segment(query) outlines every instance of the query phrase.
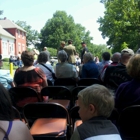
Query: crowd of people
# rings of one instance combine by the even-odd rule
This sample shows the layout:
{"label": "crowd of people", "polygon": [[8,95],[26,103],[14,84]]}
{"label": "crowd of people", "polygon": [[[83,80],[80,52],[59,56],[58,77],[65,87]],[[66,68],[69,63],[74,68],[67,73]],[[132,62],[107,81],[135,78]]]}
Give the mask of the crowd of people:
{"label": "crowd of people", "polygon": [[[140,54],[138,50],[135,54],[133,50],[128,48],[124,49],[120,52],[116,52],[112,55],[108,52],[102,52],[102,61],[99,61],[98,55],[95,57],[88,49],[85,42],[80,43],[82,47],[81,54],[80,58],[76,51],[76,47],[72,45],[72,40],[68,40],[68,45],[62,40],[57,52],[58,63],[53,67],[49,61],[50,59],[50,54],[46,47],[44,47],[44,50],[40,52],[35,49],[32,51],[23,51],[19,59],[22,64],[16,70],[14,76],[13,81],[5,81],[8,85],[0,85],[0,94],[7,94],[6,88],[9,89],[8,84],[12,82],[11,87],[21,87],[30,87],[34,89],[38,94],[41,100],[40,93],[42,88],[48,86],[47,79],[53,82],[55,81],[55,78],[72,78],[77,81],[81,78],[95,78],[99,80],[102,84],[102,85],[97,84],[90,86],[79,92],[78,97],[78,103],[80,108],[79,113],[82,120],[83,124],[77,127],[72,136],[70,140],[77,140],[91,138],[96,138],[98,135],[98,139],[104,137],[105,139],[122,140],[117,129],[110,121],[106,119],[111,113],[114,107],[120,112],[127,106],[136,105],[140,105],[140,97],[139,93],[140,89]],[[5,124],[0,120],[0,128],[7,129],[8,121],[12,121],[11,114],[7,114],[10,118],[3,117],[1,113],[4,113],[0,109],[0,116],[1,120],[6,120]],[[4,99],[0,98],[0,107],[1,109],[5,98],[10,98],[5,96]],[[36,102],[33,97],[27,100],[30,102]],[[21,106],[25,105],[25,100],[21,101]],[[7,101],[7,106],[11,107],[11,103]],[[19,124],[13,124],[14,126]],[[97,132],[96,128],[99,128]],[[28,134],[28,137],[32,138]],[[11,58],[10,62],[13,60]],[[27,130],[25,130],[27,134]]]}

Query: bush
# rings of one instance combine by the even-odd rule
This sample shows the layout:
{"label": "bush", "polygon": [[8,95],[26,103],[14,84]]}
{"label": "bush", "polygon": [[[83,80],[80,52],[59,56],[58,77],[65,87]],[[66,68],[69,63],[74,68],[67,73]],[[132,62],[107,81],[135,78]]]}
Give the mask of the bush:
{"label": "bush", "polygon": [[51,56],[57,56],[57,49],[51,48],[47,48],[50,53]]}
{"label": "bush", "polygon": [[2,60],[5,62],[9,62],[9,58],[3,58]]}

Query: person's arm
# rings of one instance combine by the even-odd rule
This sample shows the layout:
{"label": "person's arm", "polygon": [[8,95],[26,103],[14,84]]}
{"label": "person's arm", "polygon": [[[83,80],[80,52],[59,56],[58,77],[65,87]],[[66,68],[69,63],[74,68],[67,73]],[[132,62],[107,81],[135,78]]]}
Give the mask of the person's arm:
{"label": "person's arm", "polygon": [[76,128],[70,139],[71,140],[81,140],[80,137],[79,133],[78,132],[77,128]]}

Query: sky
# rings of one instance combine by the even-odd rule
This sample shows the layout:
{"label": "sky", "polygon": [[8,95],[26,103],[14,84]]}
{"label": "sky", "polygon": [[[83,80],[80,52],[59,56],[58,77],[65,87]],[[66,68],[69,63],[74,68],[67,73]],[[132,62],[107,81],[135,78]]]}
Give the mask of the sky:
{"label": "sky", "polygon": [[92,42],[95,44],[106,44],[107,39],[103,39],[98,29],[100,24],[96,22],[99,17],[103,17],[104,13],[104,5],[99,1],[101,0],[20,0],[0,0],[0,10],[3,10],[3,15],[0,16],[0,18],[4,18],[5,17],[10,20],[15,22],[19,20],[22,21],[26,21],[27,25],[31,26],[33,30],[38,30],[40,33],[40,30],[44,27],[46,22],[53,17],[53,14],[57,11],[64,11],[68,14],[66,15],[71,15],[74,19],[74,23],[79,23],[83,26],[88,30],[90,31],[90,36],[94,37]]}

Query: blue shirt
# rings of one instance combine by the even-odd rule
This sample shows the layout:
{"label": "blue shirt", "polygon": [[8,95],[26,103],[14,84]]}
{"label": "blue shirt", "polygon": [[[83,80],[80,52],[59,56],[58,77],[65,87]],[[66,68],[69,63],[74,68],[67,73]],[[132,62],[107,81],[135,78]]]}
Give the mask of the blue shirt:
{"label": "blue shirt", "polygon": [[81,78],[98,78],[99,74],[98,67],[94,61],[90,61],[86,63],[85,63],[82,68],[82,74]]}
{"label": "blue shirt", "polygon": [[11,75],[10,74],[9,70],[0,70],[0,83],[3,84],[4,87],[8,89],[11,88],[11,84],[13,81],[13,79]]}

